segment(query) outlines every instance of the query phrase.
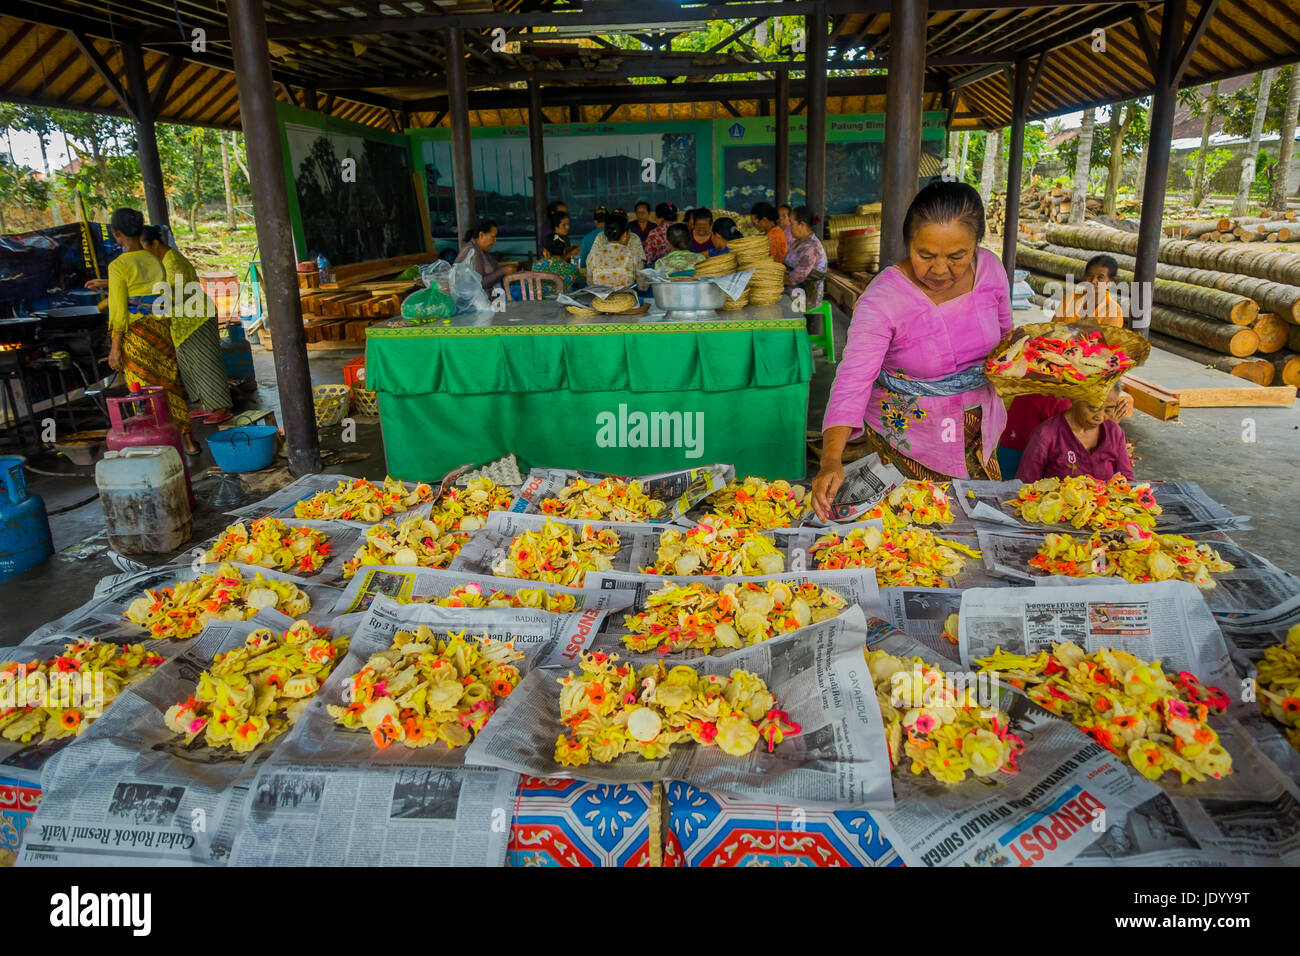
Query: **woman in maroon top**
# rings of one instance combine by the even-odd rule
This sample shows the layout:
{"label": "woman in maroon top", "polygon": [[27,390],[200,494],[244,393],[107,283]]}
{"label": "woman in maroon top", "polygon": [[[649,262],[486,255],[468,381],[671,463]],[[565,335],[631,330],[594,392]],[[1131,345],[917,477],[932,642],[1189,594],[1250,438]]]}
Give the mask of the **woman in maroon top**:
{"label": "woman in maroon top", "polygon": [[1030,436],[1016,478],[1022,482],[1031,483],[1047,477],[1066,478],[1086,474],[1102,481],[1108,481],[1117,473],[1131,480],[1134,476],[1124,433],[1113,418],[1118,410],[1121,391],[1117,383],[1112,389],[1103,406],[1094,406],[1078,401],[1073,402],[1070,408],[1037,426]]}
{"label": "woman in maroon top", "polygon": [[644,244],[655,224],[650,221],[650,205],[644,201],[638,201],[634,207],[635,219],[629,223],[629,230]]}

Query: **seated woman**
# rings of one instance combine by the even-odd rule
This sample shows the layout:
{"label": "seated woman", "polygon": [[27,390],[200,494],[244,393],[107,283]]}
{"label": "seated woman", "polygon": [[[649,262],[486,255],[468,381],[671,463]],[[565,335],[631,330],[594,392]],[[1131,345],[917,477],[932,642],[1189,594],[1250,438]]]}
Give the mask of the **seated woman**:
{"label": "seated woman", "polygon": [[[531,271],[556,275],[561,279],[563,284],[558,292],[563,293],[573,290],[579,277],[578,267],[570,263],[569,259],[580,248],[569,244],[568,239],[571,223],[569,215],[560,211],[552,216],[553,230],[543,245],[544,257],[538,260]],[[551,286],[547,286],[544,291],[549,298]]]}
{"label": "seated woman", "polygon": [[691,232],[683,223],[674,223],[667,231],[668,240],[673,251],[657,260],[653,266],[657,270],[672,275],[692,275],[696,265],[707,257],[702,254],[691,250]]}
{"label": "seated woman", "polygon": [[721,217],[713,221],[712,230],[711,247],[706,254],[711,257],[729,252],[729,242],[743,237],[734,220],[728,217]]}
{"label": "seated woman", "polygon": [[589,286],[606,286],[616,289],[624,289],[632,284],[641,265],[644,253],[630,232],[627,216],[612,212],[608,217],[603,237],[605,243],[597,242],[588,258],[587,278]]}
{"label": "seated woman", "polygon": [[504,276],[514,271],[514,266],[499,266],[490,251],[497,238],[498,230],[496,222],[485,218],[469,229],[464,238],[464,243],[455,260],[458,263],[468,260],[481,277],[483,289],[490,294],[493,288],[499,285]]}
{"label": "seated woman", "polygon": [[712,248],[712,211],[706,207],[698,207],[693,210],[689,219],[691,226],[690,242],[688,247],[690,251],[705,254]]}
{"label": "seated woman", "polygon": [[795,288],[803,289],[805,300],[804,311],[816,309],[822,302],[828,262],[824,247],[814,232],[814,218],[808,206],[802,205],[791,211],[790,221],[795,244],[786,254],[787,280],[786,293],[792,295]]}
{"label": "seated woman", "polygon": [[1077,400],[1071,403],[1070,408],[1037,426],[1030,436],[1016,476],[1021,482],[1030,483],[1049,477],[1065,478],[1085,474],[1106,482],[1117,473],[1131,480],[1134,476],[1123,430],[1113,419],[1119,408],[1120,389],[1118,383],[1111,389],[1104,406],[1093,406]]}
{"label": "seated woman", "polygon": [[666,234],[668,228],[677,221],[678,210],[674,204],[666,202],[659,204],[656,208],[657,223],[649,232],[643,248],[647,264],[651,264],[671,251]]}

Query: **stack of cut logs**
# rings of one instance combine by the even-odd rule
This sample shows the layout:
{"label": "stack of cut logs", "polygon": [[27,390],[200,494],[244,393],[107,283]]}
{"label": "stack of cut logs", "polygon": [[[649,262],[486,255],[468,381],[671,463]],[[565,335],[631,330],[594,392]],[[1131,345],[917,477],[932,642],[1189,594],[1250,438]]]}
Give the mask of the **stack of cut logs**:
{"label": "stack of cut logs", "polygon": [[1193,238],[1206,242],[1283,242],[1300,240],[1300,222],[1296,222],[1296,212],[1292,210],[1266,215],[1205,220],[1195,220],[1176,222],[1164,228],[1165,235],[1174,238]]}
{"label": "stack of cut logs", "polygon": [[[1062,187],[1041,187],[1036,182],[1022,191],[1019,208],[1019,234],[1022,238],[1041,239],[1047,223],[1067,223],[1072,207],[1072,190]],[[999,235],[1003,233],[1006,217],[1005,194],[994,193],[989,204],[987,219],[989,230]],[[1089,196],[1087,200],[1087,214],[1093,215],[1101,212],[1103,200],[1099,197]]]}
{"label": "stack of cut logs", "polygon": [[[1300,256],[1264,245],[1236,246],[1203,243],[1197,240],[1161,239],[1151,307],[1151,344],[1261,385],[1300,385]],[[1080,282],[1087,259],[1102,252],[1112,255],[1120,265],[1119,282],[1132,282],[1138,235],[1105,227],[1052,225],[1046,228],[1047,243],[1041,248],[1018,245],[1017,266],[1031,271],[1028,282],[1038,295],[1059,298],[1060,288],[1048,288],[1070,276]]]}

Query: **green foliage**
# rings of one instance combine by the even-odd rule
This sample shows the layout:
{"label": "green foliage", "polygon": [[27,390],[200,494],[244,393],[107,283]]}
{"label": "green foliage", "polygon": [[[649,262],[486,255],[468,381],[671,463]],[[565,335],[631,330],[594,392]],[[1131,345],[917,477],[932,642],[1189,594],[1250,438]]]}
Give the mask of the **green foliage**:
{"label": "green foliage", "polygon": [[[1124,157],[1132,157],[1140,154],[1148,137],[1148,123],[1149,101],[1145,100],[1111,105],[1111,109],[1135,110],[1134,117],[1122,140],[1121,153]],[[1104,121],[1098,116],[1094,130],[1089,170],[1107,169],[1110,161],[1111,148],[1108,118]],[[1065,163],[1072,183],[1077,164],[1079,141],[1077,136],[1058,146],[1056,151],[1059,158]]]}
{"label": "green foliage", "polygon": [[6,152],[0,155],[0,233],[6,231],[4,210],[14,205],[35,207],[39,209],[48,208],[50,191],[48,183],[36,177],[35,172],[13,162]]}
{"label": "green foliage", "polygon": [[[1231,94],[1218,97],[1214,110],[1224,116],[1223,132],[1230,135],[1251,136],[1261,74],[1257,74],[1254,82]],[[1268,102],[1263,129],[1263,133],[1279,133],[1282,120],[1284,116],[1292,67],[1275,70],[1268,97]]]}
{"label": "green foliage", "polygon": [[[1041,122],[1032,122],[1026,125],[1023,154],[1023,166],[1024,174],[1027,178],[1034,168],[1050,151],[1046,126]],[[972,133],[968,155],[966,181],[971,185],[979,187],[981,179],[988,132],[977,131]],[[1002,128],[1000,142],[1004,170],[1009,161],[1010,153],[1010,127]],[[997,188],[1001,189],[1003,184],[998,184]]]}
{"label": "green foliage", "polygon": [[[1204,178],[1201,191],[1204,192],[1208,185],[1215,177],[1233,158],[1232,152],[1225,148],[1217,148],[1206,152],[1205,160]],[[1188,166],[1184,173],[1195,188],[1195,171],[1198,161],[1200,149],[1191,151],[1187,158]]]}

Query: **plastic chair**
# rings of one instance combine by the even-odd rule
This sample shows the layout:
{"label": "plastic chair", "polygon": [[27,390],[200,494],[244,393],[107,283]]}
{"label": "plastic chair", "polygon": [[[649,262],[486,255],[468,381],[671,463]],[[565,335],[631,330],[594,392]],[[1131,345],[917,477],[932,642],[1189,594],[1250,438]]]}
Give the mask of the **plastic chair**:
{"label": "plastic chair", "polygon": [[560,276],[551,273],[537,272],[522,272],[509,275],[504,278],[504,282],[508,298],[513,300],[512,285],[520,284],[522,301],[540,300],[545,298],[544,284],[548,282],[555,284],[556,296],[563,291],[564,283]]}
{"label": "plastic chair", "polygon": [[810,330],[809,335],[810,343],[814,348],[820,346],[826,354],[827,361],[833,365],[836,361],[834,339],[833,316],[832,306],[829,300],[824,299],[820,305],[805,313],[805,317],[822,316],[821,331],[814,335]]}

